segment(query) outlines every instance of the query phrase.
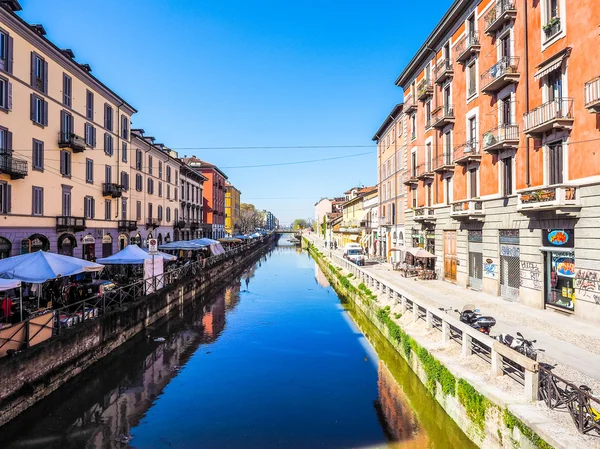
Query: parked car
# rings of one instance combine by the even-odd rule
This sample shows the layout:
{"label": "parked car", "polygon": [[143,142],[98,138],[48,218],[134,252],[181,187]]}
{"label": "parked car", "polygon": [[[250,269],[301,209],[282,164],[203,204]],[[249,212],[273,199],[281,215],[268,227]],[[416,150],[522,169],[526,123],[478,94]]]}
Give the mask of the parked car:
{"label": "parked car", "polygon": [[365,256],[361,247],[358,243],[349,243],[344,246],[343,255],[344,258],[360,266],[365,264]]}

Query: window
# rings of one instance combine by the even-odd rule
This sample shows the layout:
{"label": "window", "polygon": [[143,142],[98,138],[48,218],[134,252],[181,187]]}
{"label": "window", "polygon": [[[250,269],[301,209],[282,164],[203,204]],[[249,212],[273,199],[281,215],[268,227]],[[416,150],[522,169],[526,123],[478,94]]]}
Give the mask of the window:
{"label": "window", "polygon": [[32,187],[32,215],[37,216],[43,216],[43,187]]}
{"label": "window", "polygon": [[105,133],[104,138],[104,150],[107,155],[112,156],[114,152],[113,147],[113,136],[108,133]]}
{"label": "window", "polygon": [[157,209],[157,218],[159,222],[162,221],[163,215],[163,210],[162,206],[159,205]]}
{"label": "window", "polygon": [[65,150],[61,150],[60,153],[60,172],[63,176],[68,177],[72,176],[71,175],[71,154],[70,152]]}
{"label": "window", "polygon": [[429,172],[433,170],[433,164],[432,160],[433,156],[432,149],[432,144],[427,142],[426,147],[426,151],[425,155],[426,159],[426,171]]}
{"label": "window", "polygon": [[161,197],[162,197],[163,191],[163,186],[162,182],[158,182],[158,196]]}
{"label": "window", "polygon": [[0,77],[0,109],[7,110],[12,110],[12,85],[7,79]]}
{"label": "window", "polygon": [[35,123],[39,125],[46,126],[48,123],[48,103],[43,99],[35,94],[31,94],[31,120]]}
{"label": "window", "polygon": [[5,214],[11,212],[11,186],[6,182],[0,182],[0,213]]}
{"label": "window", "polygon": [[94,95],[91,91],[87,90],[86,93],[86,118],[93,121],[94,111]]}
{"label": "window", "polygon": [[121,137],[126,140],[129,140],[129,120],[127,116],[123,115],[121,117]]}
{"label": "window", "polygon": [[476,68],[475,61],[472,61],[467,67],[467,75],[468,91],[467,96],[468,98],[476,94],[477,90],[476,77]]}
{"label": "window", "polygon": [[562,184],[564,180],[563,175],[563,153],[562,142],[556,142],[548,145],[549,174],[549,185]]}
{"label": "window", "polygon": [[105,103],[104,110],[104,126],[107,130],[112,131],[113,129],[113,110],[111,106]]}
{"label": "window", "polygon": [[148,156],[148,172],[151,176],[153,173],[153,158],[152,156]]}
{"label": "window", "polygon": [[143,179],[141,174],[136,174],[136,191],[137,191],[141,192],[142,190]]}
{"label": "window", "polygon": [[48,64],[42,57],[35,53],[31,51],[31,87],[43,93],[47,93],[48,75]]}
{"label": "window", "polygon": [[123,190],[125,191],[129,190],[129,174],[126,172],[122,171],[121,173],[120,182]]}
{"label": "window", "polygon": [[105,165],[105,183],[110,184],[112,183],[112,167],[109,165]]}
{"label": "window", "polygon": [[175,185],[178,185],[178,173],[180,172],[175,171]]}
{"label": "window", "polygon": [[446,205],[450,205],[451,201],[451,179],[449,178],[447,178],[445,184],[445,203]]}
{"label": "window", "polygon": [[169,222],[171,221],[171,211],[170,207],[167,207],[166,210],[166,221]]}
{"label": "window", "polygon": [[72,81],[71,77],[66,74],[63,74],[63,105],[70,108],[72,107]]}
{"label": "window", "polygon": [[513,123],[512,118],[512,103],[509,95],[508,97],[500,100],[501,112],[501,125],[509,125]]}
{"label": "window", "polygon": [[473,14],[467,19],[466,28],[467,32],[469,35],[473,35],[475,32],[476,31],[475,26],[475,15]]}
{"label": "window", "polygon": [[86,182],[89,183],[93,183],[93,160],[88,158],[86,160]]}
{"label": "window", "polygon": [[136,169],[140,171],[142,170],[143,164],[143,155],[141,150],[136,150]]}
{"label": "window", "polygon": [[34,139],[33,138],[32,161],[32,168],[35,170],[43,170],[44,166],[44,142]]}
{"label": "window", "polygon": [[429,128],[431,125],[431,101],[427,101],[425,105],[425,114],[426,128]]}
{"label": "window", "polygon": [[12,62],[13,44],[13,40],[10,35],[2,30],[0,30],[0,70],[10,73],[12,73]]}
{"label": "window", "polygon": [[141,201],[137,201],[136,204],[136,220],[141,220],[142,216],[142,205]]}
{"label": "window", "polygon": [[149,178],[148,177],[147,184],[147,190],[148,194],[153,194],[154,190],[153,189],[154,185],[153,183],[153,179]]}
{"label": "window", "polygon": [[547,82],[546,86],[548,97],[548,101],[561,100],[563,97],[562,71],[563,70],[558,69],[549,73],[547,77]]}
{"label": "window", "polygon": [[111,210],[112,209],[111,204],[111,200],[106,200],[105,203],[105,220],[111,220],[112,215]]}
{"label": "window", "polygon": [[469,181],[470,185],[469,192],[469,198],[472,199],[477,197],[478,195],[477,174],[477,168],[473,168],[469,170]]}
{"label": "window", "polygon": [[443,160],[444,165],[452,165],[452,140],[451,131],[447,131],[444,135],[444,162]]}
{"label": "window", "polygon": [[158,176],[161,180],[163,176],[163,166],[162,161],[159,161],[158,164]]}
{"label": "window", "polygon": [[476,117],[472,117],[468,119],[468,142],[467,142],[471,149],[471,150],[475,151],[476,147],[477,135],[477,131],[476,127],[477,127]]}
{"label": "window", "polygon": [[169,183],[171,183],[171,167],[169,166],[167,166],[166,173],[166,181]]}
{"label": "window", "polygon": [[176,187],[174,190],[174,200],[177,201],[178,199],[178,191]]}
{"label": "window", "polygon": [[85,196],[84,199],[84,214],[85,218],[89,219],[93,219],[95,216],[95,200],[93,197],[89,196]]}
{"label": "window", "polygon": [[85,126],[85,140],[87,146],[94,147],[96,146],[96,131],[95,127],[88,123],[86,123]]}
{"label": "window", "polygon": [[166,195],[167,199],[171,199],[170,190],[171,192],[170,187],[171,187],[168,183],[167,185],[167,193]]}
{"label": "window", "polygon": [[127,198],[122,198],[121,202],[122,208],[121,213],[121,217],[123,220],[127,220]]}
{"label": "window", "polygon": [[502,160],[503,174],[503,196],[509,196],[513,194],[513,187],[512,164],[512,159],[513,158],[509,157]]}
{"label": "window", "polygon": [[179,216],[178,214],[178,210],[176,207],[174,210],[174,221],[176,222],[180,220],[178,220]]}
{"label": "window", "polygon": [[71,216],[71,191],[72,187],[68,186],[63,186],[62,191],[62,215],[65,216]]}
{"label": "window", "polygon": [[127,162],[128,160],[128,149],[127,144],[126,142],[122,142],[122,151],[121,149],[122,162]]}
{"label": "window", "polygon": [[153,212],[153,208],[152,203],[148,203],[148,214],[147,219],[148,217],[148,222],[149,224],[152,220]]}
{"label": "window", "polygon": [[500,45],[499,43],[501,58],[503,58],[507,63],[508,64],[510,64],[510,61],[506,60],[511,57],[511,55],[510,34],[507,34],[500,39]]}
{"label": "window", "polygon": [[417,132],[416,125],[416,114],[413,113],[411,116],[411,139],[414,140],[416,139],[417,135],[416,130]]}
{"label": "window", "polygon": [[416,151],[413,151],[411,154],[411,175],[412,177],[416,177],[417,169],[417,155]]}

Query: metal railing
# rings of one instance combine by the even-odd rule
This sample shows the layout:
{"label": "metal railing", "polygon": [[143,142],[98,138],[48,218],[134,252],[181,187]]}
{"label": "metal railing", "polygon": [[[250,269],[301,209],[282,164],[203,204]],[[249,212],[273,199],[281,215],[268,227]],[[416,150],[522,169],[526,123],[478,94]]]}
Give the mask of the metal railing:
{"label": "metal railing", "polygon": [[479,36],[477,32],[468,32],[459,40],[455,47],[455,52],[457,55],[457,62],[465,61],[470,53],[470,50],[480,45]]}
{"label": "metal railing", "polygon": [[11,179],[20,178],[27,176],[28,172],[28,162],[21,159],[15,158],[10,154],[0,154],[0,172],[10,175]]}
{"label": "metal railing", "polygon": [[559,98],[545,103],[535,108],[524,115],[524,125],[525,131],[527,131],[557,119],[573,119],[573,98]]}
{"label": "metal railing", "polygon": [[434,169],[441,167],[448,166],[453,166],[452,152],[448,152],[438,156],[434,161]]}
{"label": "metal railing", "polygon": [[84,321],[97,318],[114,309],[120,308],[125,304],[141,299],[151,293],[157,292],[174,283],[183,279],[196,277],[204,270],[209,269],[236,255],[249,251],[264,242],[265,238],[260,238],[241,247],[235,248],[224,253],[178,267],[147,279],[140,280],[113,290],[106,291],[97,295],[59,307],[45,310],[9,327],[0,328],[0,357],[5,357],[7,349],[20,350],[29,347],[60,334],[64,329],[72,327]]}
{"label": "metal railing", "polygon": [[495,7],[491,8],[489,12],[484,16],[484,28],[487,33],[491,28],[496,27],[498,22],[504,20],[504,15],[509,11],[516,11],[516,5],[514,0],[497,0]]}
{"label": "metal railing", "polygon": [[585,103],[585,107],[588,108],[600,105],[600,76],[599,76],[585,83],[584,87]]}
{"label": "metal railing", "polygon": [[85,150],[86,146],[85,139],[71,132],[65,131],[60,131],[58,141],[59,148],[63,148],[68,147],[74,152],[81,152]]}
{"label": "metal railing", "polygon": [[123,186],[120,185],[115,183],[103,183],[102,186],[102,192],[103,196],[110,196],[113,198],[117,198],[122,196],[123,190]]}
{"label": "metal railing", "polygon": [[443,59],[438,62],[434,70],[434,78],[436,83],[446,79],[450,74],[453,71],[452,62],[449,58],[447,59]]}
{"label": "metal railing", "polygon": [[71,229],[75,231],[86,230],[86,220],[84,217],[64,216],[56,216],[56,230],[67,230]]}
{"label": "metal railing", "polygon": [[481,75],[481,80],[482,90],[485,90],[487,86],[488,86],[506,75],[518,74],[519,57],[509,57],[507,56],[502,58]]}
{"label": "metal railing", "polygon": [[424,79],[420,81],[417,87],[417,96],[420,100],[421,99],[425,98],[433,94],[433,86],[430,79],[428,78],[424,78]]}
{"label": "metal railing", "polygon": [[476,140],[472,140],[464,143],[455,148],[453,151],[454,162],[459,161],[470,156],[479,155],[479,148]]}
{"label": "metal railing", "polygon": [[424,321],[426,329],[437,329],[440,333],[441,340],[444,345],[457,344],[461,347],[461,356],[466,357],[473,355],[479,356],[484,362],[490,366],[490,372],[493,377],[507,375],[521,385],[524,398],[529,401],[538,401],[538,363],[530,359],[490,337],[463,323],[457,318],[436,307],[431,306],[391,285],[351,262],[344,259],[336,254],[331,253],[331,257],[337,264],[355,275],[356,279],[380,293],[385,295],[401,306],[401,312],[403,316],[408,313],[412,313],[413,321]]}
{"label": "metal railing", "polygon": [[485,132],[482,137],[483,141],[483,148],[486,149],[508,141],[519,142],[519,129],[518,125],[514,124],[502,124],[497,127],[492,129]]}
{"label": "metal railing", "polygon": [[448,105],[446,104],[436,109],[432,114],[431,119],[433,128],[450,120],[454,119],[454,112],[453,105]]}
{"label": "metal railing", "polygon": [[119,220],[118,223],[118,228],[119,232],[133,231],[137,230],[138,226],[137,225],[137,221],[133,220]]}

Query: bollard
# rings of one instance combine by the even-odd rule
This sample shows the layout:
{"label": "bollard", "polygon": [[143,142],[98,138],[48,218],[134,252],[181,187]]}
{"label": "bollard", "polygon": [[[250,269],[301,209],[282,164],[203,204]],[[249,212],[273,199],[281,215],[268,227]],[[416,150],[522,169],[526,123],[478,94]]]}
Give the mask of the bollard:
{"label": "bollard", "polygon": [[442,341],[445,345],[450,339],[450,326],[446,321],[442,321]]}
{"label": "bollard", "polygon": [[468,356],[472,355],[472,337],[465,332],[463,330],[462,339],[462,348],[461,355],[464,357],[468,357]]}
{"label": "bollard", "polygon": [[502,357],[492,346],[491,351],[491,375],[495,377],[498,377],[503,375],[502,364]]}

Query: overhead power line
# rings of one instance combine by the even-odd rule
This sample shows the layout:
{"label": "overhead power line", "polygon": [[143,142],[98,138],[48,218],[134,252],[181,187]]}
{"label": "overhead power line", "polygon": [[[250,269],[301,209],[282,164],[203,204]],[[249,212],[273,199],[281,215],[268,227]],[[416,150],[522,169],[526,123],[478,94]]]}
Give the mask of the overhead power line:
{"label": "overhead power line", "polygon": [[362,156],[367,155],[371,155],[371,152],[366,152],[350,155],[334,157],[317,159],[301,161],[287,162],[283,163],[263,164],[253,165],[231,166],[224,166],[218,168],[225,169],[250,168],[270,167],[275,166],[279,166],[296,165],[327,161],[333,160],[344,159]]}

